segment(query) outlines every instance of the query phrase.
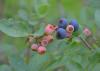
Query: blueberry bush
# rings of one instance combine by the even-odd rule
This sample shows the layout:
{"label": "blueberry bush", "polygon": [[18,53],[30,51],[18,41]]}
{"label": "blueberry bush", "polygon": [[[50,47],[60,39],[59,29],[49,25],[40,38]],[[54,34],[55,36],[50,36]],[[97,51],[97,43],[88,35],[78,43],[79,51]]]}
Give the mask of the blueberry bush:
{"label": "blueberry bush", "polygon": [[[99,34],[100,26],[100,0],[0,0],[0,71],[100,71],[100,32]],[[51,35],[46,35],[48,34],[52,34],[50,33],[55,32]],[[66,29],[68,32],[70,33],[66,33]],[[46,39],[47,40],[42,40],[42,39]],[[67,28],[65,27],[68,26]],[[71,33],[73,34],[68,34]]]}

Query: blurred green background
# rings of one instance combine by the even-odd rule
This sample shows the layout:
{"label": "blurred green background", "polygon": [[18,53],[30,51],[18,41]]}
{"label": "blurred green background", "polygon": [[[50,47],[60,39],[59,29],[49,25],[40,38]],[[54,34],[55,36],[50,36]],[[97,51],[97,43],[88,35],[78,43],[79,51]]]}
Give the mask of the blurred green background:
{"label": "blurred green background", "polygon": [[[100,30],[100,0],[0,0],[0,71],[100,71]],[[78,38],[77,37],[73,38],[72,42],[67,42],[67,40],[58,40],[56,39],[51,43],[47,46],[47,49],[46,54],[42,55],[37,54],[39,53],[33,52],[32,51],[32,50],[28,48],[28,46],[25,42],[26,39],[29,34],[38,35],[40,36],[43,35],[43,31],[46,24],[57,24],[59,19],[59,18],[63,17],[67,18],[69,22],[73,19],[77,19],[77,20],[80,25],[81,32],[84,27],[88,27],[92,32],[92,34],[93,36],[87,39],[86,39],[82,33],[80,33],[82,38],[87,41],[88,45],[94,50],[89,50],[86,45]]]}

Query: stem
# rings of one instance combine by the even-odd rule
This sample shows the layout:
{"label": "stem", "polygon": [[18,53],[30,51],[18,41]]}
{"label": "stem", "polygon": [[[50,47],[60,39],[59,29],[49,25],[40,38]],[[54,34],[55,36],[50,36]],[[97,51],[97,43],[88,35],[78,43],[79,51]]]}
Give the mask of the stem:
{"label": "stem", "polygon": [[31,49],[30,48],[32,44],[33,36],[29,36],[27,39],[26,44],[27,42],[28,47],[26,49],[24,56],[25,56],[24,60],[26,64],[28,64],[31,56]]}
{"label": "stem", "polygon": [[27,49],[26,47],[25,58],[25,63],[28,64],[30,60],[31,55],[30,46],[30,44]]}
{"label": "stem", "polygon": [[79,35],[80,40],[84,43],[87,48],[91,50],[91,47],[86,40],[85,40],[81,37]]}

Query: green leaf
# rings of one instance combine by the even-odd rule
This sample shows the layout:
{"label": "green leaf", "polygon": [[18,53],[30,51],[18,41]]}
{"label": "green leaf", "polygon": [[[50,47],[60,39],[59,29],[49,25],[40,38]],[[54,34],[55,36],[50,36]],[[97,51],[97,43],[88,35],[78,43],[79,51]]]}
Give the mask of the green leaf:
{"label": "green leaf", "polygon": [[21,19],[27,21],[29,19],[28,16],[27,12],[21,9],[21,10],[18,11],[18,15],[20,18]]}
{"label": "green leaf", "polygon": [[39,8],[39,12],[37,12],[41,15],[46,15],[48,9],[48,5],[41,5]]}
{"label": "green leaf", "polygon": [[6,54],[7,56],[16,54],[16,48],[14,48],[14,46],[10,44],[4,43],[0,43],[0,50]]}
{"label": "green leaf", "polygon": [[1,31],[7,35],[13,37],[25,37],[29,35],[31,31],[30,30],[30,29],[27,24],[26,24],[23,22],[18,21],[11,19],[5,20],[7,19],[2,19],[4,20],[0,20],[0,31]]}
{"label": "green leaf", "polygon": [[70,71],[82,71],[83,70],[80,64],[77,63],[73,61],[69,61],[68,63],[67,61],[67,67],[69,70]]}
{"label": "green leaf", "polygon": [[38,24],[38,20],[36,21],[29,20],[28,23],[29,24],[33,26],[37,25]]}
{"label": "green leaf", "polygon": [[0,71],[12,71],[10,66],[6,65],[1,65],[0,67]]}
{"label": "green leaf", "polygon": [[9,57],[10,61],[9,59],[10,65],[15,71],[27,71],[28,67],[28,65],[24,63],[23,59],[19,56],[13,56]]}
{"label": "green leaf", "polygon": [[90,7],[97,9],[100,9],[100,1],[98,0],[89,0],[87,1],[86,1]]}
{"label": "green leaf", "polygon": [[49,4],[47,0],[37,1],[39,0],[34,0],[34,6],[36,13],[37,14],[39,18],[44,17],[47,13],[49,6]]}
{"label": "green leaf", "polygon": [[[34,33],[32,34],[35,36],[42,36],[44,33],[45,23],[39,23],[40,25],[39,30],[38,30]],[[37,24],[37,26],[38,26],[38,25]]]}
{"label": "green leaf", "polygon": [[95,12],[95,19],[97,27],[100,28],[100,9],[97,9]]}
{"label": "green leaf", "polygon": [[[30,71],[33,71],[34,70],[34,71],[42,71],[42,67],[44,67],[46,63],[48,63],[48,61],[50,61],[51,60],[48,55],[45,54],[41,56],[42,55],[37,54],[31,57],[30,63],[29,63],[29,69],[30,69]],[[36,61],[34,62],[34,61]],[[34,53],[33,53],[34,54]],[[43,66],[44,65],[44,66]]]}
{"label": "green leaf", "polygon": [[100,69],[100,63],[97,63],[94,67],[92,71],[99,71]]}

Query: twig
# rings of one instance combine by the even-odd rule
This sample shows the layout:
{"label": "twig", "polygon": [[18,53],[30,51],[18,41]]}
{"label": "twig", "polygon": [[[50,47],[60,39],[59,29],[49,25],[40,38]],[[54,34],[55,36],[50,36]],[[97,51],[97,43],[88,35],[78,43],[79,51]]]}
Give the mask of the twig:
{"label": "twig", "polygon": [[80,40],[84,43],[87,48],[91,50],[91,47],[86,40],[85,40],[81,37],[79,35]]}

